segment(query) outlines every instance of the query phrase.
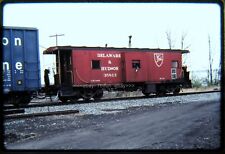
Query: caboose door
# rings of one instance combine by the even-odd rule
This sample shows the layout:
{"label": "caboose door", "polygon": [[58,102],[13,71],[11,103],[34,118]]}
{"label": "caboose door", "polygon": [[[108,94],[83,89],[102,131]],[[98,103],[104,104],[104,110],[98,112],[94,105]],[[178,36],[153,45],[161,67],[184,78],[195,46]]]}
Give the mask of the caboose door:
{"label": "caboose door", "polygon": [[72,72],[72,61],[71,52],[70,50],[68,51],[61,52],[60,56],[61,70],[61,84],[67,86],[72,86],[73,81]]}
{"label": "caboose door", "polygon": [[143,82],[147,81],[147,62],[146,53],[144,52],[125,52],[123,57],[124,59],[124,75],[125,82]]}

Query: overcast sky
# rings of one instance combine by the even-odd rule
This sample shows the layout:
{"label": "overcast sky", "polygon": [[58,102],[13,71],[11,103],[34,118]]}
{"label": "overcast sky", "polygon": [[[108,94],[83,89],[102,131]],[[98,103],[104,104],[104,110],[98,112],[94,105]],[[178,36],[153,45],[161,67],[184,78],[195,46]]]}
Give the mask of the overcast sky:
{"label": "overcast sky", "polygon": [[208,57],[209,46],[208,41],[208,37],[210,34],[211,42],[211,48],[213,53],[214,63],[214,69],[219,67],[221,44],[220,29],[221,23],[220,6],[216,4],[196,4],[192,3],[188,4],[144,3],[140,4],[134,3],[72,3],[67,4],[8,4],[3,9],[3,26],[10,26],[35,27],[39,29],[39,36],[40,52],[42,53],[44,49],[55,45],[55,39],[48,36],[58,34],[66,34],[63,36],[58,38],[58,45],[89,46],[99,46],[104,47],[107,42],[109,47],[128,47],[128,36],[132,34],[132,47],[143,48],[169,48],[167,39],[166,32],[171,32],[171,36],[175,49],[181,49],[181,36],[185,33],[187,34],[184,42],[185,47],[189,46],[190,53],[187,59],[188,66],[190,70],[205,70],[209,68]]}

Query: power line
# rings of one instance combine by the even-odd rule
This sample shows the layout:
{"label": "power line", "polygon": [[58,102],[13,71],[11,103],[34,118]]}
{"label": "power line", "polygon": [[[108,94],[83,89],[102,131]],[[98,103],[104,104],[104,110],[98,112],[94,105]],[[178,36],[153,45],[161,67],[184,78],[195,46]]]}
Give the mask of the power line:
{"label": "power line", "polygon": [[38,46],[42,48],[44,49],[48,49],[47,48],[41,45]]}

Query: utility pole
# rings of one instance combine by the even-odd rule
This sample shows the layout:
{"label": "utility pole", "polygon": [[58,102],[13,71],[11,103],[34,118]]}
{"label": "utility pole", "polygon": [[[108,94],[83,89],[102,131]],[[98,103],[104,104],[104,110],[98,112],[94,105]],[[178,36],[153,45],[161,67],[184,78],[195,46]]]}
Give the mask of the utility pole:
{"label": "utility pole", "polygon": [[[58,65],[58,70],[57,71],[59,75],[59,84],[61,84],[61,69],[60,56],[60,51],[58,48],[58,54],[57,52],[56,57]],[[56,46],[58,46],[58,36],[64,36],[64,34],[54,34],[56,35],[52,35],[48,37],[55,37],[56,39]]]}
{"label": "utility pole", "polygon": [[212,83],[212,62],[213,62],[211,50],[211,42],[210,35],[208,36],[209,50],[209,79],[211,85]]}
{"label": "utility pole", "polygon": [[55,37],[56,39],[56,46],[58,46],[58,36],[64,36],[64,34],[54,34],[56,35],[52,35],[48,37]]}

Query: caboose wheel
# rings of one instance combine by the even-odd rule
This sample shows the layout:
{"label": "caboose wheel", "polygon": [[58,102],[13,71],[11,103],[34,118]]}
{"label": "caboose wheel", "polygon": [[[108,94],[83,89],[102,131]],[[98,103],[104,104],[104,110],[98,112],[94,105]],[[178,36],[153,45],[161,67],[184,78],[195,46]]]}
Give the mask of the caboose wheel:
{"label": "caboose wheel", "polygon": [[82,98],[86,101],[89,101],[92,97],[92,95],[88,93],[85,93],[81,94]]}
{"label": "caboose wheel", "polygon": [[82,95],[82,97],[85,101],[89,101],[92,97],[89,95]]}
{"label": "caboose wheel", "polygon": [[158,96],[163,96],[167,93],[164,91],[157,91],[156,94]]}
{"label": "caboose wheel", "polygon": [[77,102],[79,98],[75,96],[72,96],[70,100],[72,102]]}
{"label": "caboose wheel", "polygon": [[94,95],[94,91],[91,89],[85,89],[81,91],[80,94],[82,98],[86,101],[89,101]]}
{"label": "caboose wheel", "polygon": [[66,103],[68,100],[68,98],[64,97],[59,97],[59,99],[62,103]]}
{"label": "caboose wheel", "polygon": [[142,92],[145,97],[147,97],[151,94],[149,93]]}
{"label": "caboose wheel", "polygon": [[175,88],[177,89],[174,89],[173,93],[174,95],[179,94],[180,90],[180,88]]}
{"label": "caboose wheel", "polygon": [[102,98],[103,96],[103,91],[104,90],[100,89],[99,90],[98,89],[93,97],[95,100],[98,100]]}

